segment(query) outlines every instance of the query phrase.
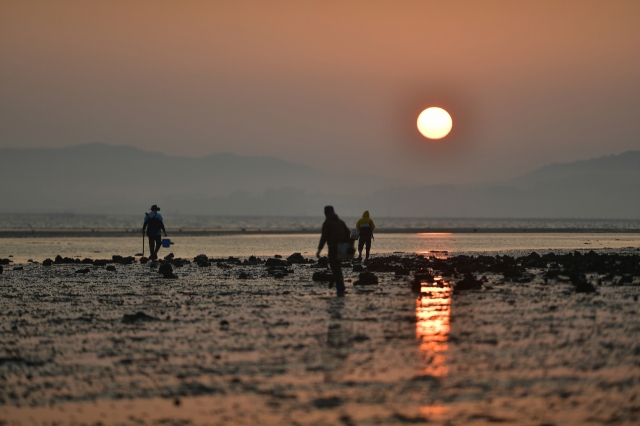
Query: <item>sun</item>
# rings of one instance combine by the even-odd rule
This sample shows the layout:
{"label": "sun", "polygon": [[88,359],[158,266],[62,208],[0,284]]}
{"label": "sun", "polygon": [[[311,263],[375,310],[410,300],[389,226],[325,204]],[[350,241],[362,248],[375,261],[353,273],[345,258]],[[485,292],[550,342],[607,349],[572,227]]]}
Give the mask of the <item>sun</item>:
{"label": "sun", "polygon": [[446,110],[438,107],[430,107],[421,112],[417,120],[417,127],[421,134],[427,138],[432,139],[439,139],[443,138],[449,134],[452,128],[452,118]]}

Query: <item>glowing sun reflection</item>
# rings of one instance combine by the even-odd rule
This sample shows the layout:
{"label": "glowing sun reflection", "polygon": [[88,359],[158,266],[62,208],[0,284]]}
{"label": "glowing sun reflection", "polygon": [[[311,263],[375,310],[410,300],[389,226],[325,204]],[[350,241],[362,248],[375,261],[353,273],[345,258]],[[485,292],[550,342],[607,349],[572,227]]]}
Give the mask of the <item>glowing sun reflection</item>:
{"label": "glowing sun reflection", "polygon": [[421,289],[421,297],[416,300],[416,335],[419,342],[419,348],[421,355],[425,362],[422,374],[441,377],[448,375],[448,369],[446,363],[446,353],[448,349],[448,339],[450,328],[451,300],[451,289],[448,284],[443,282],[442,277],[436,277],[435,283],[431,284],[423,283]]}

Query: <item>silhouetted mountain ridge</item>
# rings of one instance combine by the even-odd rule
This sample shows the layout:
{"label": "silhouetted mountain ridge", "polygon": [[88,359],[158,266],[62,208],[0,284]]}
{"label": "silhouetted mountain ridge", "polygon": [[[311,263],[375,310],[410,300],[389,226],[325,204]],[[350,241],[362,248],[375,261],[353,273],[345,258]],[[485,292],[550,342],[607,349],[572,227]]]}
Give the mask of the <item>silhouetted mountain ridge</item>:
{"label": "silhouetted mountain ridge", "polygon": [[640,218],[640,150],[582,161],[551,164],[511,180],[489,184],[462,186],[447,185],[417,186],[370,176],[338,175],[273,157],[248,157],[231,154],[216,154],[201,158],[175,157],[155,152],[147,152],[128,146],[112,146],[101,144],[89,144],[61,149],[0,149],[0,188],[3,202],[0,212],[134,213],[143,210],[153,203],[163,204],[163,211],[205,215],[319,215],[324,204],[333,204],[342,215],[359,215],[365,209],[375,211],[378,216],[431,217],[556,218]]}

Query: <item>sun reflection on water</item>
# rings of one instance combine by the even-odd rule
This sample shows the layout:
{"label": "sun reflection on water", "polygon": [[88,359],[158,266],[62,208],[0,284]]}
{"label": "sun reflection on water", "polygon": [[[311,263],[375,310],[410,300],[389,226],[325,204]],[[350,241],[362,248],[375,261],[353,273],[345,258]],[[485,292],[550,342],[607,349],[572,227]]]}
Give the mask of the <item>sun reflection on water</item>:
{"label": "sun reflection on water", "polygon": [[448,339],[450,327],[451,299],[451,287],[440,277],[436,277],[435,283],[430,284],[423,283],[421,287],[421,295],[416,301],[416,336],[419,341],[419,349],[424,362],[422,374],[441,377],[448,375],[448,369],[446,363],[446,353],[448,349]]}
{"label": "sun reflection on water", "polygon": [[[419,342],[419,350],[422,360],[421,375],[429,375],[441,379],[448,375],[447,356],[450,327],[451,303],[451,290],[450,283],[446,282],[440,277],[435,277],[434,283],[422,283],[420,296],[416,301],[416,336]],[[421,407],[421,416],[432,419],[445,418],[449,412],[449,408],[436,403],[435,404]]]}

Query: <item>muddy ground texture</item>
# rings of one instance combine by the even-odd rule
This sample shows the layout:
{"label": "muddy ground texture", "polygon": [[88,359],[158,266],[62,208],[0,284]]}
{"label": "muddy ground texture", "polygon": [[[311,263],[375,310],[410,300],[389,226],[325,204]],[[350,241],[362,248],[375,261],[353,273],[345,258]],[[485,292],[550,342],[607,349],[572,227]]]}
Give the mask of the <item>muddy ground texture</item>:
{"label": "muddy ground texture", "polygon": [[[637,424],[640,420],[640,252],[632,250],[531,254],[524,256],[447,256],[446,252],[427,256],[402,254],[374,257],[366,264],[343,262],[348,294],[336,298],[326,260],[306,259],[298,253],[288,257],[211,259],[204,255],[188,260],[169,255],[162,263],[121,256],[101,260],[61,258],[15,266],[7,258],[0,262],[0,424],[334,424],[525,424],[538,425],[587,424]],[[166,401],[165,411],[153,412],[144,401]],[[122,401],[129,401],[131,412],[119,408]]]}

